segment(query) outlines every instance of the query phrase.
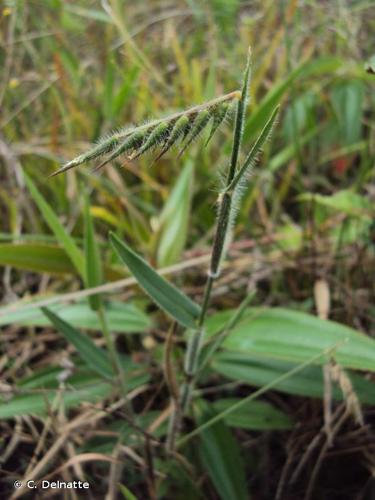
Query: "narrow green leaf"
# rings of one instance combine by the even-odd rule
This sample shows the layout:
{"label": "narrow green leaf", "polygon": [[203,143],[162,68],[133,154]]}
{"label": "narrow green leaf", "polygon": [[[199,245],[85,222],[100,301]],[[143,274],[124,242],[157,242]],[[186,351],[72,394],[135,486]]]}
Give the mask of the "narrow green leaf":
{"label": "narrow green leaf", "polygon": [[45,200],[31,179],[24,173],[25,181],[32,196],[46,222],[55,235],[57,239],[63,247],[80,275],[84,278],[85,276],[85,260],[81,251],[77,246],[72,237],[68,234],[50,205]]}
{"label": "narrow green leaf", "polygon": [[195,328],[200,311],[200,307],[174,286],[169,283],[163,278],[142,258],[134,252],[114,234],[110,232],[110,241],[121,259],[126,265],[137,280],[139,284],[150,297],[167,313],[181,324],[189,328]]}
{"label": "narrow green leaf", "polygon": [[113,372],[107,353],[95,345],[93,341],[86,335],[77,330],[47,308],[42,308],[42,311],[55,327],[65,338],[69,342],[74,346],[84,361],[94,370],[105,377],[113,377]]}
{"label": "narrow green leaf", "polygon": [[[203,468],[207,471],[215,487],[218,494],[222,500],[249,500],[249,495],[247,489],[244,463],[242,459],[239,447],[230,429],[221,421],[206,429],[201,433],[199,451]],[[204,408],[203,414],[199,420],[201,424],[207,421],[213,414],[212,409],[201,403],[199,406]]]}
{"label": "narrow green leaf", "polygon": [[[102,282],[102,265],[99,250],[95,236],[93,221],[90,213],[90,209],[88,197],[85,195],[85,205],[84,210],[85,228],[84,232],[85,244],[86,279],[86,286],[89,288],[99,286]],[[98,310],[101,304],[100,295],[94,295],[89,297],[90,304],[93,310]]]}

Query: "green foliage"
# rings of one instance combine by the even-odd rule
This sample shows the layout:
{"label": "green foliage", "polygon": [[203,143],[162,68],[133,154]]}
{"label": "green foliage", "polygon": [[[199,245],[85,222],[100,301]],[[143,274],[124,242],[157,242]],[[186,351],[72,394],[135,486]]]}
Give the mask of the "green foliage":
{"label": "green foliage", "polygon": [[[151,328],[152,324],[151,318],[144,313],[133,304],[127,304],[117,301],[112,301],[105,304],[106,316],[109,328],[114,332],[123,333],[139,333],[146,332]],[[81,303],[65,304],[60,304],[49,306],[50,311],[56,314],[62,319],[77,328],[83,328],[91,330],[97,330],[98,326],[98,320],[97,315],[86,301]],[[21,308],[14,313],[6,307],[0,309],[0,325],[7,325],[16,324],[26,326],[45,326],[50,324],[49,322],[37,307],[31,308],[26,305],[24,309]]]}
{"label": "green foliage", "polygon": [[[117,0],[92,3],[54,1],[33,3],[8,1],[2,11],[0,179],[0,256],[2,292],[0,315],[2,338],[0,418],[5,419],[3,469],[21,479],[36,464],[37,480],[72,461],[71,477],[89,452],[127,459],[124,471],[119,463],[84,462],[84,478],[101,476],[92,493],[96,498],[121,493],[124,498],[201,498],[298,497],[302,491],[312,498],[324,498],[347,490],[355,496],[363,494],[363,471],[353,466],[345,477],[339,474],[348,459],[358,463],[371,454],[371,429],[357,427],[350,404],[354,397],[361,403],[365,423],[369,424],[374,405],[374,292],[373,125],[375,97],[369,2],[343,2],[339,9],[327,9],[315,2],[243,4],[237,0],[162,4],[156,1],[152,16],[145,5]],[[339,384],[327,385],[327,362],[333,357],[354,391],[347,395]],[[325,280],[329,293],[328,320],[317,319],[316,280]],[[322,478],[317,471],[330,431],[328,410],[331,406],[333,438]],[[83,168],[50,180],[47,176],[92,162],[95,170],[108,166],[101,176]],[[162,450],[173,426],[167,422],[169,413],[176,416],[175,447]],[[223,93],[239,86],[249,44],[253,50],[251,76],[249,59],[240,92]],[[66,428],[71,431],[51,462],[48,454]],[[297,454],[289,453],[285,467],[285,445],[292,439]],[[12,496],[8,482],[0,481],[5,496]],[[345,407],[345,425],[340,427],[340,408]],[[291,471],[302,470],[296,484],[291,478]],[[314,450],[303,448],[314,435]],[[134,289],[135,279],[149,297]],[[217,194],[217,230],[213,227]],[[108,242],[109,227],[118,234]],[[100,285],[100,296],[89,290]],[[181,419],[182,405],[189,417]],[[48,303],[46,315],[39,308]],[[206,266],[211,267],[206,285]]]}
{"label": "green foliage", "polygon": [[[362,370],[375,371],[375,340],[347,326],[331,321],[323,320],[311,315],[283,308],[251,308],[236,327],[232,330],[231,334],[224,342],[225,349],[236,352],[246,352],[260,356],[294,362],[302,362],[327,349],[332,349],[332,355],[341,366]],[[224,323],[225,317],[220,313],[207,321],[208,333],[217,331]]]}
{"label": "green foliage", "polygon": [[35,185],[31,178],[24,174],[26,183],[30,192],[42,215],[48,225],[55,235],[60,244],[63,246],[67,254],[76,268],[79,274],[85,279],[85,260],[81,251],[77,246],[74,240],[67,232],[55,213],[53,209],[44,198]]}
{"label": "green foliage", "polygon": [[165,280],[143,259],[134,252],[114,234],[109,235],[113,246],[120,258],[129,269],[145,292],[166,312],[177,321],[188,328],[194,328],[200,311],[199,306],[189,299],[187,296]]}
{"label": "green foliage", "polygon": [[[264,358],[247,353],[243,354],[236,352],[228,351],[224,351],[216,355],[212,363],[213,369],[219,373],[230,379],[250,384],[251,386],[262,387],[272,382],[279,377],[298,366],[299,364],[281,360]],[[308,366],[298,373],[291,377],[276,384],[274,388],[282,393],[323,399],[324,395],[324,384],[321,366]],[[350,372],[349,377],[352,383],[356,393],[362,403],[371,405],[375,404],[375,387],[374,383],[355,373]],[[343,398],[341,390],[335,386],[332,391],[332,397],[337,401],[341,401]]]}
{"label": "green foliage", "polygon": [[[293,427],[293,423],[289,417],[281,411],[277,409],[270,404],[263,401],[251,401],[232,412],[224,419],[224,423],[229,426],[235,428],[239,428],[251,430],[278,430],[289,429]],[[212,404],[217,413],[224,411],[236,404],[240,400],[235,398],[219,399]]]}
{"label": "green foliage", "polygon": [[69,342],[74,346],[82,358],[87,364],[90,367],[104,377],[112,377],[113,373],[112,367],[106,354],[102,349],[98,348],[92,340],[88,336],[83,334],[77,330],[68,323],[55,314],[47,308],[41,308],[44,314],[55,327],[66,339]]}
{"label": "green foliage", "polygon": [[[241,456],[241,452],[237,443],[230,429],[223,422],[219,422],[204,431],[200,434],[199,452],[203,468],[205,469],[214,485],[218,495],[224,500],[230,500],[234,499],[245,500],[249,499],[247,489],[244,463]],[[199,420],[202,423],[212,416],[212,410],[203,406],[203,413]]]}

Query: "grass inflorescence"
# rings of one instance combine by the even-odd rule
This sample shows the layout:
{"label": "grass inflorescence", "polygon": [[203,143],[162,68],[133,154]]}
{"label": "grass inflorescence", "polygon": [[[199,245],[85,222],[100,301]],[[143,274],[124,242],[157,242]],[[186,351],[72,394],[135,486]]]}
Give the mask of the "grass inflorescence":
{"label": "grass inflorescence", "polygon": [[212,126],[206,145],[230,113],[233,103],[239,99],[240,94],[237,90],[205,103],[160,119],[151,121],[139,126],[129,127],[115,132],[99,140],[93,148],[68,162],[51,175],[53,176],[65,172],[70,169],[109,154],[95,169],[96,171],[122,155],[126,155],[129,160],[136,159],[148,151],[157,147],[161,149],[157,157],[158,160],[171,148],[180,142],[181,148],[179,153],[180,157],[186,150],[212,121]]}

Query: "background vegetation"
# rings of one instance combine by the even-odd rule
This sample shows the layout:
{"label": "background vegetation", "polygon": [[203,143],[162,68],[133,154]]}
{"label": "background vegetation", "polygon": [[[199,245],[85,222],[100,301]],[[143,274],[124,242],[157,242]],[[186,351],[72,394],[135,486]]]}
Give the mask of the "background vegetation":
{"label": "background vegetation", "polygon": [[[131,2],[126,0],[3,0],[0,12],[1,491],[14,498],[27,492],[14,492],[13,480],[89,480],[90,492],[65,492],[67,498],[364,499],[374,496],[374,2],[209,0]],[[207,338],[219,331],[250,293],[251,305],[203,370],[175,455],[167,456],[163,445],[171,409],[165,371],[171,365],[180,384],[185,338],[178,331],[164,354],[171,321],[142,293],[109,244],[109,229],[125,241],[179,288],[200,304],[215,226],[215,206],[222,169],[228,164],[234,122],[229,122],[203,148],[206,135],[180,158],[172,150],[155,164],[151,154],[129,162],[116,160],[96,174],[89,164],[53,178],[47,177],[61,165],[89,148],[90,143],[120,126],[160,117],[239,89],[248,46],[254,51],[243,151],[248,152],[275,105],[281,104],[280,119],[244,194],[228,256],[214,290],[207,327]],[[113,366],[124,372],[126,387],[119,386]],[[217,414],[216,424],[201,427]]]}

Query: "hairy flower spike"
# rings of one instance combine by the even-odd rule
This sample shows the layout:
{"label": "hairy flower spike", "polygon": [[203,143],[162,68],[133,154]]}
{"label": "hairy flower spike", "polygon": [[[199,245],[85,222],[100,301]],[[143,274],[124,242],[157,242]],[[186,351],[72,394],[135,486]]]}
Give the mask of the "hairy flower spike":
{"label": "hairy flower spike", "polygon": [[109,137],[102,140],[94,147],[87,152],[70,161],[51,175],[56,175],[108,153],[112,153],[94,170],[99,169],[122,154],[130,153],[129,159],[137,158],[153,147],[161,144],[162,149],[156,159],[160,158],[181,138],[185,141],[179,156],[187,149],[203,130],[212,117],[213,121],[209,141],[226,117],[230,102],[240,99],[241,91],[234,91],[203,104],[158,120],[153,121],[140,126],[118,131]]}

